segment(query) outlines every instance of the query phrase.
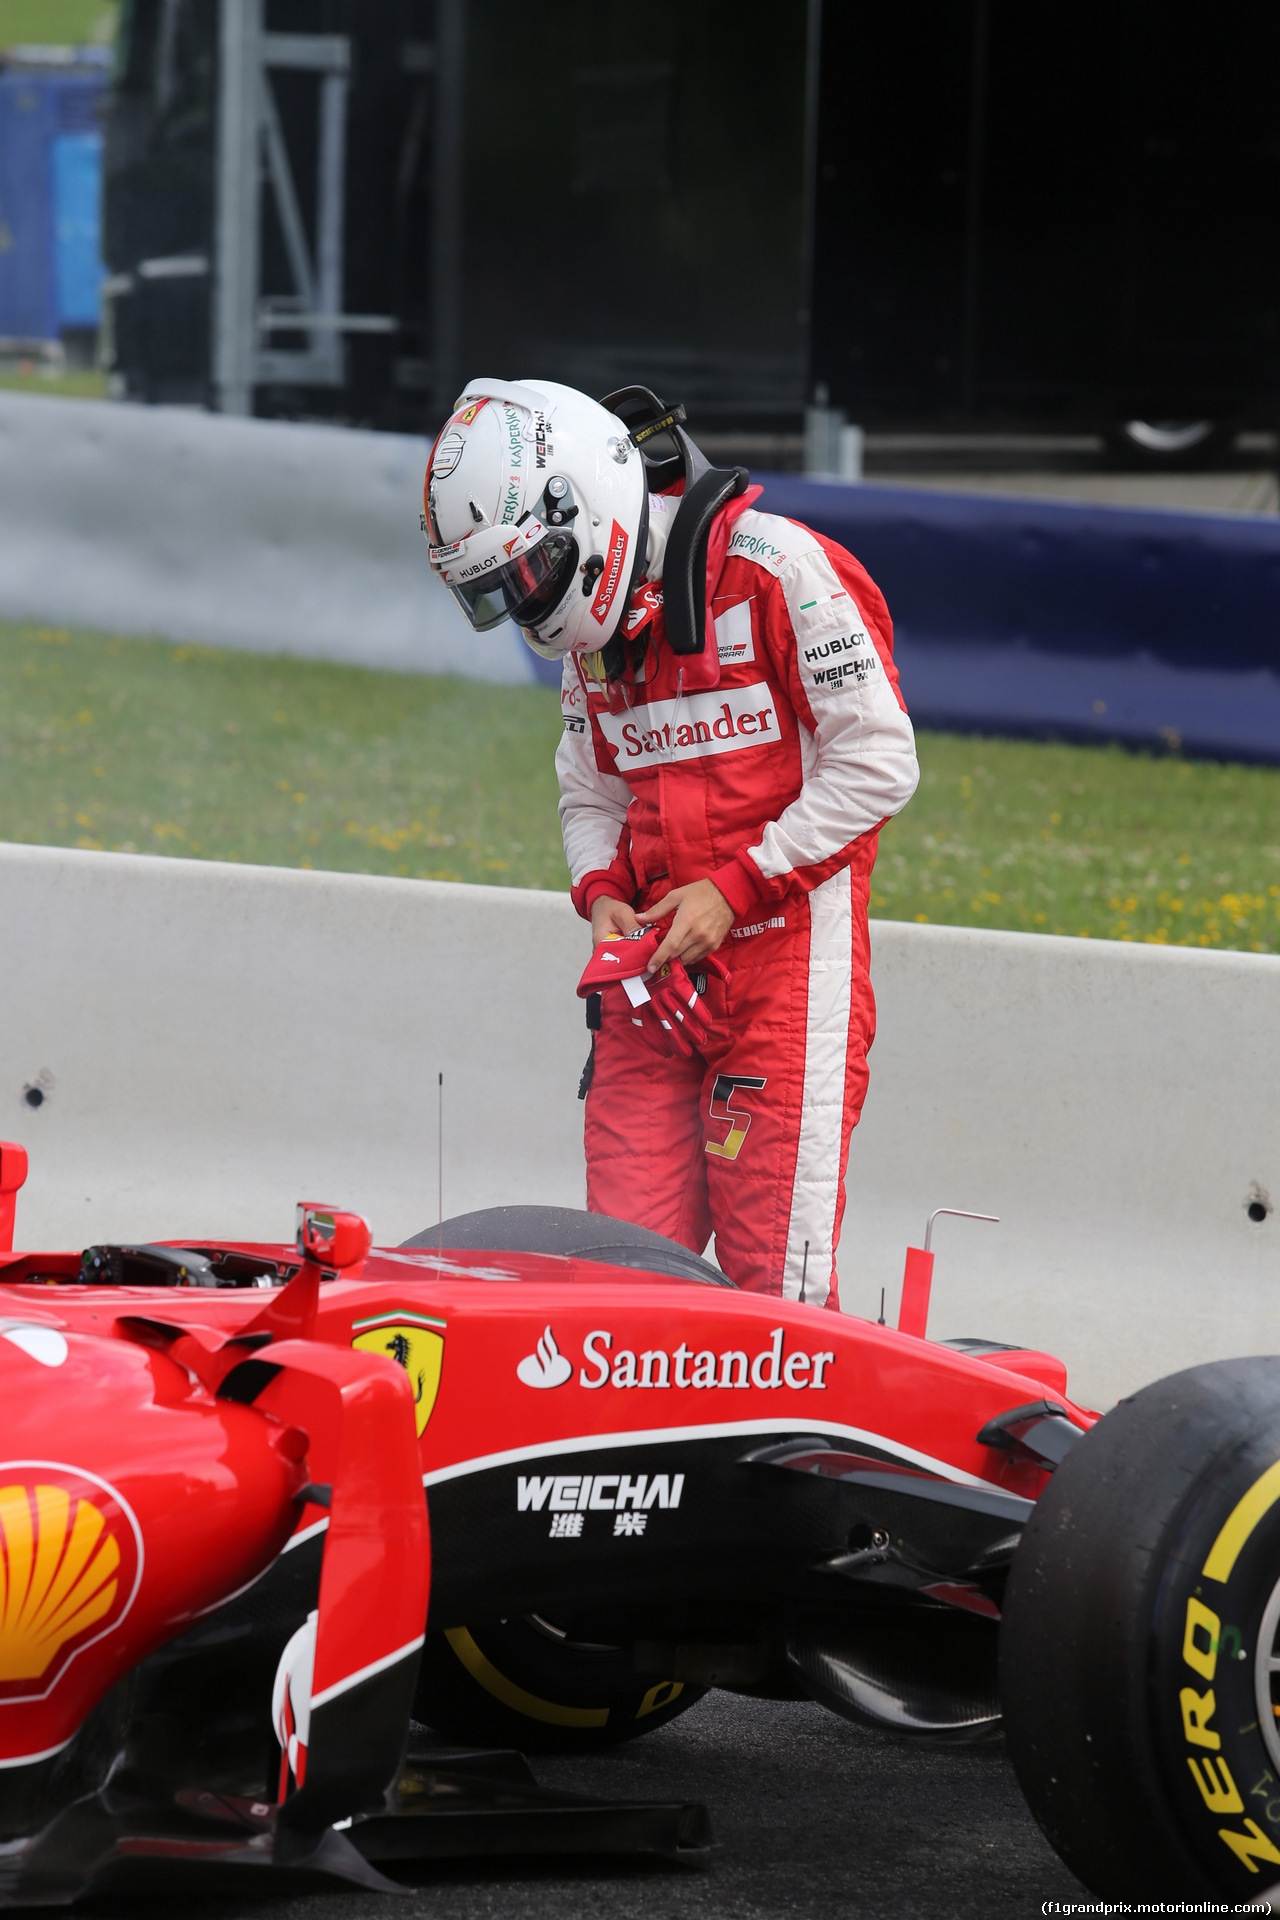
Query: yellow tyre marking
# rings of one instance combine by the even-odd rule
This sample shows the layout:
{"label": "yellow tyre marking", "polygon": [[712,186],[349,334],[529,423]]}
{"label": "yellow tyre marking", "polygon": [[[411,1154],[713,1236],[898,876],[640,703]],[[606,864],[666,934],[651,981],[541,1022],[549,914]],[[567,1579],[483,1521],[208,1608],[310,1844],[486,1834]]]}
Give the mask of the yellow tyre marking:
{"label": "yellow tyre marking", "polygon": [[649,1689],[646,1693],[636,1713],[636,1720],[654,1711],[671,1703],[682,1693],[684,1683],[676,1681],[664,1681]]}
{"label": "yellow tyre marking", "polygon": [[1240,1499],[1219,1532],[1202,1570],[1204,1577],[1223,1583],[1229,1579],[1240,1554],[1254,1530],[1280,1497],[1280,1460],[1267,1469]]}
{"label": "yellow tyre marking", "polygon": [[609,1708],[571,1708],[547,1701],[527,1692],[501,1674],[485,1656],[466,1628],[445,1630],[445,1638],[466,1669],[483,1688],[504,1705],[530,1718],[549,1724],[580,1728],[605,1726],[609,1715]]}

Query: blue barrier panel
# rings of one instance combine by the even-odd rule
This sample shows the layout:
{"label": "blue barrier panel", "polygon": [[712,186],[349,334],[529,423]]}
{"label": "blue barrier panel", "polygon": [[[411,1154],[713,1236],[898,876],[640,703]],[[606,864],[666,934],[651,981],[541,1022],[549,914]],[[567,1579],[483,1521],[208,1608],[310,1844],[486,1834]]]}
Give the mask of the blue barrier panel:
{"label": "blue barrier panel", "polygon": [[52,153],[55,228],[54,261],[59,328],[95,328],[100,322],[100,285],[104,277],[100,245],[100,218],[102,135],[97,132],[63,132],[54,139]]}
{"label": "blue barrier panel", "polygon": [[95,327],[99,320],[102,137],[97,122],[105,84],[99,75],[30,72],[17,68],[0,75],[0,337],[36,342],[56,339],[65,327]]}
{"label": "blue barrier panel", "polygon": [[50,145],[55,123],[55,103],[44,79],[13,72],[0,75],[0,337],[34,341],[55,338],[58,331],[54,282],[50,179]]}
{"label": "blue barrier panel", "polygon": [[1169,747],[1225,758],[1280,761],[1280,516],[1205,514],[1092,506],[759,475],[765,486],[760,508],[802,521],[850,549],[874,577],[890,605],[905,697],[917,724],[931,727]]}

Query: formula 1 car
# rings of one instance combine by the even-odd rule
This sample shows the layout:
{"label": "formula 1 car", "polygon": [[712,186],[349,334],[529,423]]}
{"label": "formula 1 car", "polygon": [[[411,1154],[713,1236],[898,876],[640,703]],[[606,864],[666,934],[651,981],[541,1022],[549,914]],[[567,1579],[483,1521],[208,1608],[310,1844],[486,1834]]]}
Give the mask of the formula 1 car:
{"label": "formula 1 car", "polygon": [[[304,1203],[293,1242],[92,1246],[77,1253],[0,1253],[0,1906],[62,1903],[141,1874],[286,1869],[384,1887],[387,1862],[479,1851],[636,1850],[697,1860],[710,1844],[703,1808],[598,1803],[538,1788],[522,1753],[601,1747],[663,1726],[715,1686],[770,1698],[809,1697],[852,1719],[936,1743],[991,1738],[1007,1720],[1014,1761],[1036,1815],[1068,1864],[1100,1893],[1253,1893],[1280,1874],[1280,1749],[1272,1700],[1280,1606],[1280,1381],[1270,1360],[1198,1369],[1137,1396],[1101,1422],[1067,1398],[1064,1366],[1048,1354],[980,1339],[926,1339],[931,1252],[910,1250],[898,1328],[740,1292],[689,1250],[629,1224],[555,1208],[496,1208],[443,1223],[395,1249],[376,1249],[360,1216]],[[8,1249],[26,1155],[0,1145],[0,1249]]]}

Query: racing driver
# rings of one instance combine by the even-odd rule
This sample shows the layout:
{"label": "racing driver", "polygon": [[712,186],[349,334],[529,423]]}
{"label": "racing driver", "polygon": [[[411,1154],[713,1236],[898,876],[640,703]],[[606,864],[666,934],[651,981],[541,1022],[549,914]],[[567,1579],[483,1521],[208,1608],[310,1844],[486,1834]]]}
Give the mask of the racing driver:
{"label": "racing driver", "polygon": [[[637,1030],[619,994],[606,993],[589,1065],[586,1132],[589,1209],[651,1228],[701,1253],[714,1231],[719,1265],[742,1288],[838,1307],[836,1265],[850,1136],[863,1106],[874,1021],[866,908],[879,828],[908,801],[919,779],[913,737],[892,658],[892,626],[883,597],[859,563],[830,539],[758,508],[745,470],[713,468],[683,430],[684,413],[633,387],[597,402],[559,383],[471,381],[432,449],[423,492],[432,565],[478,631],[512,618],[541,657],[563,660],[560,813],[575,905],[599,942],[661,926],[649,976],[680,957],[712,1023],[693,1053],[658,1054]],[[727,982],[698,964],[715,952],[731,971]]]}

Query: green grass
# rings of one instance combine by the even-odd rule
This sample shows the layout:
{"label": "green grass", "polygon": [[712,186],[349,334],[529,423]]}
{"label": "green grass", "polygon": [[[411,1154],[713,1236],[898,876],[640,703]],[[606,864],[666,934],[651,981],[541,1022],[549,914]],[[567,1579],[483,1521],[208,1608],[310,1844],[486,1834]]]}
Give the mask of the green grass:
{"label": "green grass", "polygon": [[1271,952],[1280,950],[1280,769],[1219,764],[1100,748],[921,734],[921,784],[909,808],[884,831],[872,891],[872,910],[886,917],[1142,941]]}
{"label": "green grass", "polygon": [[0,0],[0,48],[23,44],[62,45],[110,44],[114,41],[120,10],[118,0]]}
{"label": "green grass", "polygon": [[474,682],[385,674],[354,668],[0,623],[0,839],[537,887],[568,886],[557,826],[553,754],[561,731],[557,698],[540,688],[494,689]]}
{"label": "green grass", "polygon": [[[568,887],[557,824],[553,757],[561,726],[555,694],[539,688],[504,688],[0,622],[0,839],[523,886]],[[873,883],[872,910],[882,917],[1280,952],[1280,771],[1130,754],[1122,751],[921,734],[922,785],[905,813],[886,830]]]}
{"label": "green grass", "polygon": [[106,395],[106,373],[93,369],[77,369],[50,374],[20,366],[15,370],[0,371],[0,390],[18,391],[38,394],[42,397],[62,397],[104,399]]}

